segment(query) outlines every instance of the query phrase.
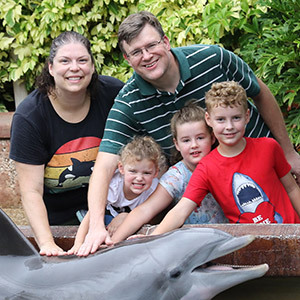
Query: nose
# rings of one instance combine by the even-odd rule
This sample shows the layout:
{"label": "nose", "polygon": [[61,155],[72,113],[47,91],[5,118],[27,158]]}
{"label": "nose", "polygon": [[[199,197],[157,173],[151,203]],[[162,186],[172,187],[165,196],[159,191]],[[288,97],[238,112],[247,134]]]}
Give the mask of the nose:
{"label": "nose", "polygon": [[80,68],[79,67],[77,63],[77,60],[76,62],[75,60],[71,62],[70,70],[75,71],[76,71]]}
{"label": "nose", "polygon": [[224,127],[228,130],[232,130],[234,128],[233,123],[231,120],[227,120],[226,125],[226,127]]}
{"label": "nose", "polygon": [[141,49],[142,51],[143,60],[144,59],[146,60],[150,57],[152,57],[152,54],[145,48]]}
{"label": "nose", "polygon": [[142,173],[137,173],[136,176],[136,180],[141,181],[143,180],[143,176]]}
{"label": "nose", "polygon": [[197,139],[192,139],[191,142],[191,147],[194,148],[198,147]]}

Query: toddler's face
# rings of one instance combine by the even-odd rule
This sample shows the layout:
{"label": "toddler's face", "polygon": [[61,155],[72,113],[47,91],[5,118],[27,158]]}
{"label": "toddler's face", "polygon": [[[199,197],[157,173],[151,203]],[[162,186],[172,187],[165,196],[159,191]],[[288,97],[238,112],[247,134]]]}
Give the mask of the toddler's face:
{"label": "toddler's face", "polygon": [[127,200],[132,200],[151,187],[152,181],[157,175],[157,170],[153,162],[147,159],[143,159],[142,161],[137,161],[127,162],[123,165],[119,163],[119,169],[121,174],[124,175],[124,193]]}

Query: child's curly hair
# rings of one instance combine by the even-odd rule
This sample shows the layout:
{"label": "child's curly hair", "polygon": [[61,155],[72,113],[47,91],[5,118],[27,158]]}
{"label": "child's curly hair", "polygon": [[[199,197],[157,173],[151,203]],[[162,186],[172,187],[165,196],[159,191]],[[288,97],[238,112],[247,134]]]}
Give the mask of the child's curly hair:
{"label": "child's curly hair", "polygon": [[161,170],[165,168],[166,162],[165,156],[162,153],[161,147],[159,145],[152,137],[148,136],[135,136],[132,140],[121,149],[120,154],[120,161],[123,165],[129,162],[136,161],[140,161],[144,159],[149,160],[153,162],[157,170]]}
{"label": "child's curly hair", "polygon": [[205,94],[205,101],[207,112],[210,113],[212,108],[220,106],[225,107],[231,107],[239,105],[242,105],[246,112],[248,108],[247,100],[247,96],[245,91],[243,87],[234,81],[227,81],[221,82],[213,83],[210,90]]}

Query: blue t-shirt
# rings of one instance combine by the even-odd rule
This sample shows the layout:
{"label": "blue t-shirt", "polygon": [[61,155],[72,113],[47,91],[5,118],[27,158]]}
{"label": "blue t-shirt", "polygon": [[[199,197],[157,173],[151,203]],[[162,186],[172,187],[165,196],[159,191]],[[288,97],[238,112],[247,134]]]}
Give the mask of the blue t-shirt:
{"label": "blue t-shirt", "polygon": [[[161,178],[159,183],[164,187],[174,200],[175,204],[181,199],[187,186],[190,179],[192,173],[186,166],[182,161],[169,168],[169,169]],[[228,223],[228,221],[219,205],[210,193],[206,195],[206,196],[202,202],[200,207],[196,207],[195,209],[186,220],[184,224],[195,224],[218,223]]]}

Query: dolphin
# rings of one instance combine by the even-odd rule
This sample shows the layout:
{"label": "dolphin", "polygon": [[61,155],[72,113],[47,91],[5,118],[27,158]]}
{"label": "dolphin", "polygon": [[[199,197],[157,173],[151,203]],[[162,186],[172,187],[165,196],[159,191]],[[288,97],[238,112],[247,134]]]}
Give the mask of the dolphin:
{"label": "dolphin", "polygon": [[232,252],[245,246],[253,240],[253,236],[234,237],[222,231],[209,228],[183,228],[163,235],[153,236],[125,241],[97,252],[85,258],[73,256],[47,257],[42,257],[17,227],[1,209],[0,211],[0,299],[35,299],[52,300],[63,299],[132,300],[144,299],[151,300],[169,300],[184,299],[203,300],[210,299],[222,291],[245,281],[263,276],[268,271],[268,265],[264,264],[250,267],[210,267],[208,263],[212,260]]}

